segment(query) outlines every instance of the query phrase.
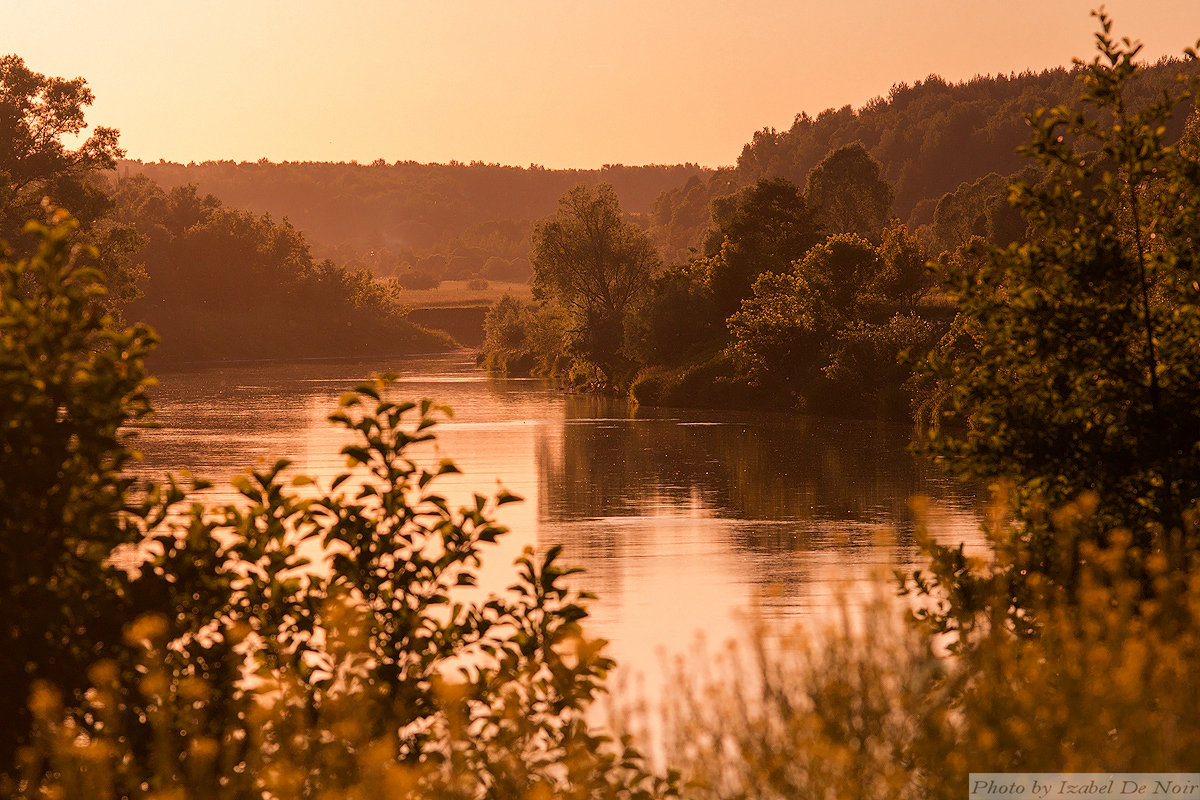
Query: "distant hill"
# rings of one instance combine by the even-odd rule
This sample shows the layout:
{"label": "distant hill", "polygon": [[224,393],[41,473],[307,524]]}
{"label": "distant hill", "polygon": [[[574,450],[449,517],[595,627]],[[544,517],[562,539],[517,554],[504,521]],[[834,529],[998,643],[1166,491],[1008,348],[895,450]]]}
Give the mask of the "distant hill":
{"label": "distant hill", "polygon": [[412,278],[414,272],[437,279],[522,279],[528,276],[529,233],[534,222],[555,212],[559,197],[576,184],[612,183],[627,213],[645,215],[661,193],[695,178],[705,179],[713,172],[693,164],[631,167],[616,164],[597,170],[551,170],[536,166],[526,168],[479,163],[422,164],[413,162],[359,164],[303,162],[274,163],[263,160],[255,163],[224,161],[187,164],[121,161],[116,171],[120,178],[143,174],[166,189],[194,183],[200,194],[213,194],[226,205],[287,220],[304,233],[316,256],[368,267],[378,274]]}
{"label": "distant hill", "polygon": [[[1026,116],[1038,108],[1058,106],[1078,96],[1079,68],[1058,68],[1038,72],[980,77],[952,85],[935,74],[912,85],[900,84],[859,108],[828,109],[813,117],[800,113],[789,130],[761,129],[743,148],[735,167],[712,170],[695,165],[607,166],[598,170],[558,170],[479,163],[423,164],[419,163],[219,162],[189,163],[121,161],[116,172],[122,178],[142,173],[166,189],[192,184],[228,205],[286,220],[304,233],[316,257],[398,278],[407,288],[424,289],[442,280],[522,281],[529,277],[530,232],[534,222],[553,213],[559,197],[576,184],[612,183],[625,211],[650,230],[668,262],[685,260],[711,226],[710,203],[762,178],[784,177],[803,188],[810,170],[830,152],[857,140],[880,165],[882,176],[894,189],[893,213],[913,228],[933,222],[937,205],[945,196],[986,176],[1003,191],[1004,179],[1029,165],[1016,151],[1030,140]],[[1144,103],[1181,73],[1200,75],[1199,64],[1165,59],[1139,72],[1137,95]],[[1181,131],[1184,114],[1175,121]]]}
{"label": "distant hill", "polygon": [[[761,129],[744,147],[736,165],[704,177],[693,177],[657,199],[652,210],[652,225],[656,241],[670,261],[686,258],[688,248],[698,246],[708,226],[710,201],[763,178],[785,177],[803,189],[810,170],[833,149],[858,141],[881,166],[882,177],[895,189],[893,212],[912,228],[932,222],[938,201],[961,186],[993,173],[1003,177],[1014,174],[1030,163],[1016,152],[1031,139],[1026,116],[1037,109],[1058,106],[1078,98],[1081,68],[1058,68],[1040,72],[981,77],[952,85],[935,74],[913,85],[899,84],[860,108],[827,109],[814,118],[800,113],[789,130]],[[1200,64],[1165,58],[1139,72],[1134,93],[1140,103],[1161,96],[1161,90],[1182,73],[1200,76]],[[1183,109],[1175,123],[1181,132],[1188,109]]]}

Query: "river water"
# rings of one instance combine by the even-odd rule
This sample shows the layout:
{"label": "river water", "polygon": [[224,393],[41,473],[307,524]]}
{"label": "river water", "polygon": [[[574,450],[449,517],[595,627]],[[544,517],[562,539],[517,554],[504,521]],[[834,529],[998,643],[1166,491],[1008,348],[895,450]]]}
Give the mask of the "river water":
{"label": "river water", "polygon": [[481,582],[487,590],[500,591],[514,579],[511,564],[525,546],[563,545],[565,561],[586,569],[576,585],[595,594],[589,631],[606,639],[625,673],[657,674],[661,657],[686,653],[702,634],[710,643],[740,636],[748,608],[774,620],[821,623],[844,599],[876,593],[882,572],[918,563],[908,499],[918,495],[930,497],[931,525],[939,539],[978,541],[972,495],[907,454],[908,427],[859,420],[673,409],[632,409],[622,402],[567,395],[537,380],[491,379],[475,367],[472,353],[458,353],[368,361],[312,361],[211,366],[162,372],[153,394],[160,428],[140,433],[137,445],[146,455],[137,472],[152,477],[185,469],[219,484],[204,494],[211,501],[236,501],[227,479],[247,467],[284,457],[324,485],[345,467],[338,450],[348,438],[325,421],[341,393],[372,374],[390,370],[399,374],[392,397],[448,404],[455,415],[434,428],[438,440],[422,452],[431,461],[451,457],[464,474],[446,478],[444,488],[453,501],[467,503],[473,491],[488,494],[501,486],[525,499],[502,509],[500,519],[513,530],[487,556]]}

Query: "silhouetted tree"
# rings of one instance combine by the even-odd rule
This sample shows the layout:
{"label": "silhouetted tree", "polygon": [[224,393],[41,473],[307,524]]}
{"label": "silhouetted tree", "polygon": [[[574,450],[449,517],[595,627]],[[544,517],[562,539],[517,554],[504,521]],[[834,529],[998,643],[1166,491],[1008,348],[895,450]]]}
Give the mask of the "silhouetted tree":
{"label": "silhouetted tree", "polygon": [[[84,199],[80,183],[96,170],[113,168],[123,152],[117,145],[118,133],[114,128],[99,127],[75,150],[68,149],[63,139],[80,134],[85,129],[84,110],[95,98],[82,78],[48,77],[30,70],[18,55],[0,56],[0,212],[5,226],[0,236],[12,240],[14,231],[28,219],[40,216],[38,205],[47,194],[55,202]],[[76,203],[76,207],[95,204],[98,198],[94,194],[88,203]]]}
{"label": "silhouetted tree", "polygon": [[533,288],[535,299],[557,301],[570,311],[577,351],[601,370],[605,380],[612,381],[624,364],[621,352],[627,316],[661,265],[661,259],[645,232],[635,225],[622,220],[620,205],[611,186],[603,185],[593,188],[581,185],[571,190],[562,198],[556,215],[538,224],[534,229]]}
{"label": "silhouetted tree", "polygon": [[32,71],[18,55],[0,56],[0,240],[18,249],[19,255],[33,255],[20,231],[26,221],[44,216],[40,206],[46,196],[53,205],[70,207],[79,224],[82,237],[99,246],[100,257],[95,264],[107,277],[109,303],[135,298],[142,274],[129,258],[140,246],[137,235],[105,219],[113,205],[95,173],[113,168],[123,152],[118,145],[118,130],[99,126],[73,151],[64,141],[82,133],[86,129],[85,108],[93,102],[93,94],[82,78],[49,77]]}
{"label": "silhouetted tree", "polygon": [[712,212],[714,226],[706,238],[704,251],[710,262],[710,283],[718,314],[724,319],[738,309],[742,299],[750,296],[752,284],[764,272],[783,272],[821,239],[819,225],[796,185],[784,179],[764,179],[734,195],[713,201]]}
{"label": "silhouetted tree", "polygon": [[891,214],[893,195],[892,187],[880,177],[880,166],[859,141],[832,151],[809,172],[803,196],[828,234],[853,233],[875,241]]}

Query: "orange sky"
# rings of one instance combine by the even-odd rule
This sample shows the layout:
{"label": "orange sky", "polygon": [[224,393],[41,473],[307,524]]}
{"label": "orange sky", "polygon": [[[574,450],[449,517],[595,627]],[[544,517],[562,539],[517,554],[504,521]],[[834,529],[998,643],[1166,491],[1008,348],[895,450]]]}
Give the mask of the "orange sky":
{"label": "orange sky", "polygon": [[[763,127],[787,128],[798,112],[864,102],[895,84],[937,73],[950,80],[1069,63],[1073,56],[1091,58],[1094,0],[578,0],[77,0],[55,3],[53,15],[29,0],[0,0],[0,52],[17,52],[39,73],[86,78],[97,96],[88,121],[118,127],[129,156],[149,160],[349,160],[482,161],[555,167],[691,162],[712,166],[733,163],[753,131]],[[1108,0],[1119,34],[1142,40],[1147,55],[1177,54],[1200,38],[1200,0]]]}

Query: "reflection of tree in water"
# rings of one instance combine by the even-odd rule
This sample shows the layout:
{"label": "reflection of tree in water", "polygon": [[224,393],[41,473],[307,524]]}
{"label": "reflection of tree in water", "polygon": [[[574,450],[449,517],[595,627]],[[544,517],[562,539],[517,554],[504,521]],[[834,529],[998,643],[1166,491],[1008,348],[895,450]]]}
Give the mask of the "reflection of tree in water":
{"label": "reflection of tree in water", "polygon": [[907,500],[914,495],[942,489],[906,451],[908,431],[901,426],[826,418],[714,413],[698,414],[657,409],[634,416],[622,405],[586,397],[568,401],[560,452],[544,441],[538,450],[543,489],[539,511],[544,519],[583,519],[614,516],[651,516],[700,515],[743,520],[782,520],[907,526]]}
{"label": "reflection of tree in water", "polygon": [[858,525],[892,525],[902,528],[909,526],[907,499],[930,488],[925,474],[905,449],[909,435],[904,429],[877,423],[810,417],[795,419],[772,418],[757,425],[747,426],[743,436],[715,436],[708,444],[734,476],[728,485],[728,514],[749,519],[807,520],[816,523],[843,522]]}
{"label": "reflection of tree in water", "polygon": [[753,584],[776,585],[789,594],[805,579],[812,553],[837,551],[849,570],[886,560],[895,549],[877,539],[880,529],[891,528],[904,545],[913,526],[907,499],[917,494],[945,495],[945,488],[905,450],[910,432],[901,426],[854,420],[655,409],[632,412],[624,405],[592,398],[569,399],[561,441],[553,434],[538,441],[539,519],[564,534],[570,558],[585,567],[630,557],[635,544],[625,540],[626,525],[613,524],[612,518],[642,518],[641,531],[674,525],[686,519],[709,520],[707,531],[719,530],[724,550],[743,560],[737,569]]}

